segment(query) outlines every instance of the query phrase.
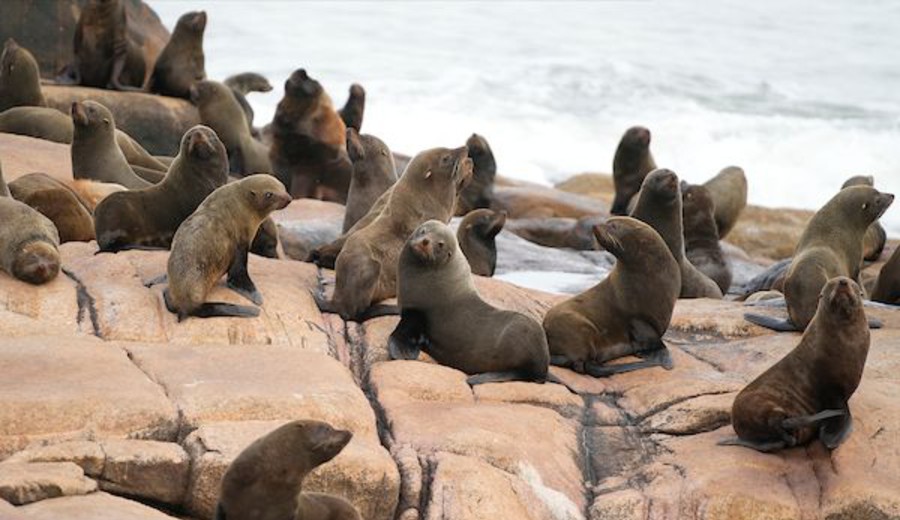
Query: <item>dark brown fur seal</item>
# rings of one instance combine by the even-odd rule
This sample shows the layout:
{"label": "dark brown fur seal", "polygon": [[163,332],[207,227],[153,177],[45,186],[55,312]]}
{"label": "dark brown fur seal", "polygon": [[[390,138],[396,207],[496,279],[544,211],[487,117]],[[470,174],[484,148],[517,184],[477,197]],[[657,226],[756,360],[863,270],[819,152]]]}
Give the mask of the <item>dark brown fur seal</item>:
{"label": "dark brown fur seal", "polygon": [[193,11],[185,14],[180,17],[168,42],[161,52],[156,62],[147,86],[149,92],[181,98],[190,99],[190,89],[193,84],[206,78],[205,65],[205,58],[203,48],[203,37],[207,21],[206,11]]}
{"label": "dark brown fur seal", "polygon": [[492,277],[496,269],[497,253],[495,239],[502,229],[506,221],[506,213],[483,208],[474,210],[465,216],[460,223],[457,232],[457,239],[460,249],[470,265],[472,273],[481,276]]}
{"label": "dark brown fur seal", "polygon": [[719,242],[719,235],[716,227],[714,202],[708,189],[701,185],[689,185],[685,183],[682,187],[683,216],[685,256],[697,269],[715,282],[723,294],[727,293],[731,285],[732,277],[731,267],[726,259]]}
{"label": "dark brown fur seal", "polygon": [[866,229],[886,211],[893,201],[894,195],[881,193],[869,186],[853,186],[841,190],[813,216],[802,234],[784,280],[784,291],[789,319],[787,321],[754,314],[744,314],[748,321],[778,331],[804,330],[813,318],[822,288],[830,279],[841,276],[858,279],[862,261],[862,245]]}
{"label": "dark brown fur seal", "polygon": [[[672,367],[671,359],[662,338],[668,328],[681,285],[679,266],[667,245],[655,230],[641,221],[628,217],[614,217],[594,228],[597,241],[618,260],[608,276],[597,285],[587,291],[560,303],[549,310],[543,322],[549,344],[552,364],[571,368],[575,371],[601,377],[652,366]],[[636,355],[645,359],[637,362],[615,365],[604,365],[608,361],[628,355]]]}
{"label": "dark brown fur seal", "polygon": [[439,363],[466,372],[469,385],[491,382],[512,381],[546,382],[548,376],[549,354],[546,337],[540,323],[520,313],[496,308],[483,300],[474,285],[469,264],[459,248],[453,233],[447,225],[437,220],[431,220],[419,226],[405,244],[399,258],[398,277],[398,302],[401,309],[401,320],[389,338],[389,351],[392,359],[415,359],[422,349]]}
{"label": "dark brown fur seal", "polygon": [[702,185],[709,190],[714,203],[716,223],[720,239],[726,237],[738,220],[741,213],[747,204],[747,181],[743,170],[736,166],[730,166],[723,169],[715,176]]}
{"label": "dark brown fur seal", "polygon": [[17,179],[9,184],[9,192],[13,198],[30,206],[52,221],[58,232],[61,243],[72,241],[89,241],[95,238],[93,219],[91,211],[87,203],[70,187],[44,173],[31,173]]}
{"label": "dark brown fur seal", "polygon": [[19,106],[46,106],[46,101],[42,93],[40,85],[40,74],[37,62],[31,53],[26,49],[18,45],[14,39],[9,38],[5,43],[0,59],[0,112]]}
{"label": "dark brown fur seal", "polygon": [[364,114],[366,92],[362,86],[354,83],[349,89],[349,96],[343,108],[339,110],[339,114],[344,123],[347,128],[352,128],[360,133]]}
{"label": "dark brown fur seal", "polygon": [[324,310],[336,312],[346,319],[362,320],[371,317],[365,313],[372,304],[396,295],[397,262],[406,239],[421,223],[432,219],[447,222],[451,218],[456,196],[472,175],[472,165],[465,146],[457,149],[435,148],[419,153],[410,163],[404,173],[390,191],[386,203],[371,223],[349,235],[336,261],[336,282],[333,302],[319,306]]}
{"label": "dark brown fur seal", "polygon": [[151,183],[139,177],[130,166],[116,142],[115,123],[112,115],[106,107],[93,101],[73,102],[71,115],[74,126],[74,132],[71,148],[73,175],[75,179],[88,179],[103,182],[119,184],[129,189],[137,189],[149,187]]}
{"label": "dark brown fur seal", "polygon": [[352,172],[352,164],[346,151],[346,127],[334,108],[331,101],[319,82],[309,77],[304,69],[297,69],[285,83],[285,93],[278,105],[271,125],[272,141],[269,157],[275,172],[295,198],[314,198],[342,203],[346,203]]}
{"label": "dark brown fur seal", "polygon": [[243,176],[255,173],[271,173],[272,169],[268,156],[268,151],[263,144],[254,139],[248,129],[243,111],[229,88],[223,84],[215,81],[203,80],[190,87],[190,99],[197,106],[202,123],[213,129],[222,141],[228,153],[229,165],[229,172]]}
{"label": "dark brown fur seal", "polygon": [[212,192],[227,182],[227,159],[224,146],[211,128],[199,125],[186,132],[182,139],[179,153],[164,180],[158,184],[143,189],[113,193],[99,203],[95,212],[95,230],[100,251],[111,252],[134,248],[148,247],[169,248],[177,229]]}
{"label": "dark brown fur seal", "polygon": [[359,512],[343,498],[322,493],[301,492],[302,482],[312,470],[336,457],[352,439],[352,432],[335,429],[323,422],[308,420],[297,420],[285,424],[253,442],[231,463],[223,476],[215,520],[360,520]]}
{"label": "dark brown fur seal", "polygon": [[247,263],[249,247],[262,221],[273,211],[287,206],[291,199],[281,183],[271,175],[256,174],[220,187],[207,197],[194,213],[180,225],[173,239],[167,269],[168,287],[164,293],[166,306],[170,312],[177,314],[180,322],[188,316],[206,317],[219,316],[258,316],[258,308],[231,304],[206,302],[206,297],[214,285],[226,274],[228,286],[257,304],[262,305],[262,297],[247,272]]}
{"label": "dark brown fur seal", "polygon": [[343,223],[343,232],[347,232],[358,221],[367,214],[379,197],[389,189],[398,180],[393,158],[390,150],[384,142],[374,136],[366,134],[359,135],[353,127],[347,129],[347,148],[349,156],[353,164],[353,171],[347,199],[345,216]]}
{"label": "dark brown fur seal", "polygon": [[624,133],[616,150],[613,163],[613,177],[615,188],[615,195],[611,211],[611,215],[626,215],[632,198],[638,193],[647,174],[657,168],[649,148],[651,137],[650,131],[644,127],[636,126],[629,129]]}
{"label": "dark brown fur seal", "polygon": [[231,89],[232,93],[244,112],[248,127],[252,135],[258,136],[258,130],[253,127],[254,117],[254,112],[246,97],[250,92],[269,92],[274,88],[265,77],[257,73],[251,71],[227,77],[223,83]]}
{"label": "dark brown fur seal", "polygon": [[900,247],[897,247],[887,261],[882,267],[878,275],[877,280],[871,294],[871,300],[887,304],[896,305],[900,305]]}
{"label": "dark brown fur seal", "polygon": [[685,256],[681,193],[677,175],[669,169],[656,169],[645,177],[631,216],[647,223],[657,231],[666,243],[680,267],[681,275],[680,298],[722,298],[722,292],[714,281],[697,269]]}
{"label": "dark brown fur seal", "polygon": [[[58,233],[52,222],[46,217],[26,204],[13,199],[7,195],[0,195],[0,268],[15,278],[32,284],[39,285],[50,281],[58,275],[61,263],[58,248],[60,242]],[[0,181],[2,181],[2,172],[0,172]]]}
{"label": "dark brown fur seal", "polygon": [[71,68],[72,76],[58,78],[60,82],[67,82],[90,87],[107,88],[118,90],[139,90],[143,85],[147,68],[142,50],[129,33],[126,9],[120,0],[88,0],[82,11],[76,26],[74,38],[74,49],[75,61]]}
{"label": "dark brown fur seal", "polygon": [[[867,228],[863,244],[863,259],[869,261],[877,261],[884,249],[887,239],[887,233],[877,220]],[[842,185],[842,189],[851,186],[867,186],[874,187],[874,176],[854,176],[849,179]]]}
{"label": "dark brown fur seal", "polygon": [[474,171],[472,180],[462,191],[457,202],[456,215],[463,216],[475,209],[491,207],[494,198],[493,191],[497,168],[493,153],[486,139],[478,134],[472,134],[466,142],[469,152],[469,156],[472,160],[474,165]]}
{"label": "dark brown fur seal", "polygon": [[506,225],[507,230],[531,242],[548,247],[561,248],[567,248],[586,251],[598,249],[593,233],[593,227],[607,219],[600,215],[577,218],[530,218],[509,220]]}
{"label": "dark brown fur seal", "polygon": [[744,446],[765,452],[804,445],[818,437],[828,449],[833,449],[845,440],[851,429],[852,419],[848,402],[860,383],[870,343],[870,335],[859,286],[849,278],[841,276],[830,279],[821,289],[816,311],[797,346],[782,359],[754,380],[736,396],[732,410],[732,422],[739,439],[723,441],[719,444]]}

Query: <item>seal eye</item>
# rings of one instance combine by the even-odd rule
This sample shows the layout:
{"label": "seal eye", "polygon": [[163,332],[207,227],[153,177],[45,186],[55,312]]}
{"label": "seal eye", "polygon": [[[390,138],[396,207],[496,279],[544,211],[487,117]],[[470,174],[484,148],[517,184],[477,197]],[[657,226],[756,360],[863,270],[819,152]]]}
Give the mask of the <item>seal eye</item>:
{"label": "seal eye", "polygon": [[863,203],[862,205],[862,209],[865,210],[868,208],[868,203]]}
{"label": "seal eye", "polygon": [[271,192],[266,192],[265,197],[265,199],[271,199],[273,195],[273,193]]}

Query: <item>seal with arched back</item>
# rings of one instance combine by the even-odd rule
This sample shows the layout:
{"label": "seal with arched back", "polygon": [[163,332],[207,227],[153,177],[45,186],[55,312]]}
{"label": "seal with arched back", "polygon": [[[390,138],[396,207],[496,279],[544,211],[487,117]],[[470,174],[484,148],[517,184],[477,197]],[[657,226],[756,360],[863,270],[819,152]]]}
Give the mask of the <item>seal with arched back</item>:
{"label": "seal with arched back", "polygon": [[203,37],[207,21],[206,11],[194,11],[186,13],[180,17],[170,38],[157,59],[151,76],[148,81],[147,88],[149,92],[188,99],[190,98],[190,89],[193,84],[206,78],[205,65],[205,57],[203,49]]}

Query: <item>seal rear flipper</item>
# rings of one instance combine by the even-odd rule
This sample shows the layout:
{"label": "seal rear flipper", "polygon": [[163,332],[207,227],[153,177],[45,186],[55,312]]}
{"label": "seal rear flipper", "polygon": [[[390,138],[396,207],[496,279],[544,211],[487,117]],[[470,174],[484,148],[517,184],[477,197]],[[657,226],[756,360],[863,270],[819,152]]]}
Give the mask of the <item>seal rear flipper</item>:
{"label": "seal rear flipper", "polygon": [[190,316],[201,318],[222,317],[255,317],[259,316],[260,312],[259,308],[233,304],[222,302],[206,302],[192,312]]}
{"label": "seal rear flipper", "polygon": [[479,384],[502,382],[521,381],[535,381],[534,377],[518,371],[498,371],[496,372],[488,372],[472,375],[467,378],[467,382],[470,387],[473,387]]}
{"label": "seal rear flipper", "polygon": [[618,364],[614,365],[603,365],[590,362],[585,362],[585,373],[595,377],[608,377],[614,375],[652,367],[662,367],[670,371],[672,364],[667,348],[659,351],[648,352],[642,361]]}
{"label": "seal rear flipper", "polygon": [[220,501],[217,505],[214,520],[227,520],[227,518],[222,505]]}
{"label": "seal rear flipper", "polygon": [[848,415],[849,411],[845,409],[827,409],[812,415],[792,417],[787,418],[782,421],[781,426],[787,430],[792,430],[817,423],[826,419],[830,419],[836,417]]}
{"label": "seal rear flipper", "polygon": [[735,438],[724,439],[718,442],[717,445],[724,446],[740,446],[750,448],[764,453],[768,453],[786,448],[787,447],[787,443],[783,441],[759,442],[750,441],[734,437]]}
{"label": "seal rear flipper", "polygon": [[748,313],[744,313],[745,320],[756,325],[778,332],[800,332],[800,330],[790,321],[786,319],[780,319],[768,316]]}
{"label": "seal rear flipper", "polygon": [[132,250],[143,251],[168,251],[168,248],[158,246],[154,246],[134,244],[110,244],[102,247],[94,253],[95,256],[104,253],[115,253]]}
{"label": "seal rear flipper", "polygon": [[868,327],[871,329],[880,329],[883,327],[883,323],[880,319],[872,317],[873,318],[868,318]]}
{"label": "seal rear flipper", "polygon": [[829,449],[834,449],[846,440],[852,430],[852,416],[848,408],[845,408],[845,414],[835,417],[822,423],[819,429],[818,435],[823,444]]}
{"label": "seal rear flipper", "polygon": [[401,319],[397,326],[391,334],[388,341],[388,349],[391,360],[412,360],[416,359],[423,347],[427,347],[429,342],[426,336],[426,324],[424,315],[419,311],[406,309],[401,311]]}
{"label": "seal rear flipper", "polygon": [[248,247],[244,245],[239,245],[236,250],[227,274],[227,286],[239,294],[244,296],[257,305],[262,305],[263,301],[263,297],[256,287],[247,270],[248,252]]}

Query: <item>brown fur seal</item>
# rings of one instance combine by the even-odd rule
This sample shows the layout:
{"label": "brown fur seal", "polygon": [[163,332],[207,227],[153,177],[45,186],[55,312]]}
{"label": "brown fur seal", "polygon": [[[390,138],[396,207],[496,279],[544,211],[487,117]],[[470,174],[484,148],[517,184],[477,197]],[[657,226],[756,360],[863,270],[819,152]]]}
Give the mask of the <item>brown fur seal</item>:
{"label": "brown fur seal", "polygon": [[219,316],[258,316],[259,309],[232,304],[205,302],[206,296],[223,275],[228,274],[227,285],[258,305],[262,305],[262,297],[247,272],[247,263],[249,247],[261,223],[272,211],[286,207],[292,200],[281,183],[270,174],[256,174],[218,188],[179,226],[173,239],[167,269],[168,287],[164,293],[166,305],[169,311],[177,314],[180,322],[188,316],[206,317]]}
{"label": "brown fur seal", "polygon": [[506,225],[507,230],[528,241],[548,247],[561,248],[567,248],[585,251],[598,249],[593,233],[594,226],[605,221],[606,217],[597,215],[578,218],[531,218],[510,220]]}
{"label": "brown fur seal", "polygon": [[878,275],[877,280],[871,294],[871,300],[892,305],[900,305],[900,247],[897,247],[887,261],[882,267]]}
{"label": "brown fur seal", "polygon": [[697,269],[715,282],[723,294],[727,293],[731,285],[732,277],[731,267],[726,259],[719,242],[719,235],[716,227],[714,202],[708,189],[701,185],[689,185],[683,182],[682,189],[684,237],[685,256]]}
{"label": "brown fur seal", "polygon": [[147,69],[142,49],[132,38],[129,31],[126,9],[120,0],[89,0],[83,7],[75,29],[74,42],[75,61],[70,70],[71,76],[58,78],[58,82],[79,84],[84,86],[120,90],[139,90],[143,85]]}
{"label": "brown fur seal", "polygon": [[268,92],[273,90],[273,86],[269,83],[268,79],[257,73],[248,72],[230,76],[224,80],[224,84],[231,89],[232,93],[244,112],[248,127],[252,135],[257,136],[259,132],[253,127],[254,115],[254,111],[245,96],[251,92]]}
{"label": "brown fur seal", "polygon": [[242,176],[255,173],[272,173],[266,147],[253,138],[248,129],[243,111],[229,88],[223,84],[215,81],[203,80],[190,87],[190,99],[197,106],[202,123],[213,129],[222,141],[228,153],[229,171]]}
{"label": "brown fur seal", "polygon": [[302,482],[312,470],[336,457],[351,440],[352,433],[345,430],[337,430],[324,422],[309,420],[296,420],[283,425],[253,442],[234,459],[223,476],[215,520],[360,520],[359,514],[351,504],[342,498],[328,494],[301,492]]}
{"label": "brown fur seal", "polygon": [[71,113],[74,129],[71,150],[73,177],[77,179],[89,179],[97,181],[119,184],[129,189],[137,189],[149,187],[151,183],[139,177],[130,166],[121,150],[116,143],[115,124],[113,117],[109,110],[101,104],[91,101],[73,102]]}
{"label": "brown fur seal", "polygon": [[5,43],[0,59],[0,112],[19,106],[46,106],[46,101],[41,91],[39,70],[37,62],[31,53],[26,49],[18,45],[14,39],[9,38]]}
{"label": "brown fur seal", "polygon": [[709,191],[714,203],[716,223],[720,239],[726,237],[738,220],[741,213],[747,204],[747,193],[748,189],[746,177],[744,171],[736,166],[730,166],[723,169],[715,176],[703,184]]}
{"label": "brown fur seal", "polygon": [[37,285],[49,282],[58,275],[61,263],[58,248],[60,242],[57,230],[49,219],[31,207],[8,196],[0,195],[0,268],[17,279]]}
{"label": "brown fur seal", "polygon": [[206,11],[193,11],[184,14],[180,17],[168,42],[161,52],[156,62],[151,76],[147,84],[147,90],[152,93],[188,99],[190,98],[190,89],[193,84],[206,78],[205,65],[205,57],[203,49],[203,37],[207,21]]}
{"label": "brown fur seal", "polygon": [[680,267],[681,277],[680,298],[722,298],[722,292],[714,281],[697,269],[685,256],[681,193],[677,175],[669,169],[656,169],[645,177],[631,216],[647,223],[657,231],[666,243]]}
{"label": "brown fur seal", "polygon": [[500,232],[506,222],[506,213],[483,208],[474,210],[466,215],[460,223],[457,232],[457,239],[460,249],[470,265],[472,273],[481,276],[492,277],[495,271],[497,258],[495,238]]}
{"label": "brown fur seal", "polygon": [[315,263],[319,267],[330,269],[334,269],[337,258],[344,246],[348,238],[357,231],[364,228],[373,222],[380,214],[390,199],[395,184],[378,198],[367,213],[345,232],[336,239],[330,243],[313,249],[306,261]]}
{"label": "brown fur seal", "polygon": [[250,252],[264,257],[273,258],[279,258],[278,251],[278,242],[279,238],[277,225],[270,216],[263,220],[253,241],[250,248]]}
{"label": "brown fur seal", "polygon": [[[863,259],[869,261],[877,261],[884,249],[887,239],[886,231],[877,220],[867,228],[864,238],[863,247]],[[874,187],[874,176],[854,176],[849,179],[842,185],[842,189],[851,186],[867,186]]]}
{"label": "brown fur seal", "polygon": [[347,129],[347,150],[353,165],[353,171],[347,198],[346,208],[342,231],[347,232],[358,221],[367,214],[379,197],[389,189],[397,181],[397,177],[393,157],[390,150],[384,142],[374,136],[366,134],[361,135],[352,127]]}
{"label": "brown fur seal", "polygon": [[31,173],[17,179],[9,184],[9,192],[13,198],[30,206],[52,221],[58,232],[61,242],[78,241],[89,241],[95,238],[93,218],[89,205],[70,187],[44,173]]}
{"label": "brown fur seal", "polygon": [[134,248],[149,247],[168,248],[179,226],[215,190],[227,182],[227,159],[224,146],[211,128],[199,125],[186,132],[182,139],[179,153],[164,180],[158,184],[144,189],[114,193],[105,198],[96,208],[94,221],[99,251],[112,252]]}
{"label": "brown fur seal", "polygon": [[344,123],[347,128],[352,128],[360,133],[364,113],[366,92],[362,86],[354,83],[350,86],[348,98],[343,108],[339,110],[339,114]]}
{"label": "brown fur seal", "polygon": [[407,241],[400,255],[398,270],[398,302],[401,309],[401,320],[389,338],[389,351],[392,359],[416,359],[421,348],[439,363],[466,372],[469,385],[491,382],[512,381],[546,382],[548,376],[549,356],[547,340],[539,322],[520,313],[496,308],[483,300],[474,285],[469,265],[462,253],[450,228],[441,221],[431,220],[419,226]]}
{"label": "brown fur seal", "polygon": [[798,346],[744,388],[735,399],[732,410],[732,423],[739,438],[720,442],[725,445],[741,445],[765,452],[804,445],[818,437],[828,449],[833,449],[845,440],[851,429],[852,419],[848,402],[858,386],[862,376],[870,343],[870,336],[859,286],[849,278],[841,276],[830,279],[821,289],[815,314],[802,336]]}
{"label": "brown fur seal", "polygon": [[352,173],[352,164],[346,151],[346,127],[334,109],[331,101],[319,82],[309,77],[304,69],[297,69],[285,83],[285,93],[278,105],[271,125],[272,141],[269,157],[275,172],[295,198],[309,197],[345,204]]}
{"label": "brown fur seal", "polygon": [[613,177],[615,188],[615,195],[611,211],[611,215],[626,215],[632,198],[638,193],[647,174],[657,168],[649,148],[651,137],[650,130],[640,126],[635,126],[627,130],[623,135],[616,150],[613,163]]}
{"label": "brown fur seal", "polygon": [[[869,186],[853,186],[841,190],[813,216],[802,234],[784,280],[784,291],[789,319],[785,321],[762,315],[745,314],[745,318],[752,323],[778,331],[804,330],[815,314],[818,298],[823,286],[832,278],[843,276],[858,280],[862,259],[862,243],[867,228],[886,211],[893,201],[894,195],[881,193]],[[879,326],[874,320],[872,326]]]}
{"label": "brown fur seal", "polygon": [[472,134],[466,142],[469,152],[469,156],[472,160],[474,165],[474,171],[472,180],[462,191],[457,202],[456,215],[463,216],[475,209],[491,207],[493,200],[493,190],[497,167],[493,153],[486,139],[478,134]]}
{"label": "brown fur seal", "polygon": [[[571,368],[575,371],[601,377],[652,366],[672,367],[672,362],[662,338],[668,328],[681,285],[679,266],[667,245],[655,230],[641,221],[628,217],[614,217],[593,228],[598,242],[618,260],[608,276],[593,288],[558,304],[548,311],[543,323],[549,343],[552,364]],[[604,365],[608,361],[628,355],[643,357],[642,361],[616,365]]]}
{"label": "brown fur seal", "polygon": [[390,192],[386,204],[371,223],[349,235],[336,261],[336,281],[333,303],[319,301],[321,310],[339,313],[345,320],[363,320],[378,314],[367,312],[372,304],[396,295],[397,262],[406,239],[421,223],[432,219],[447,222],[451,218],[456,196],[472,175],[472,165],[465,146],[457,149],[435,148],[419,153],[412,161]]}

